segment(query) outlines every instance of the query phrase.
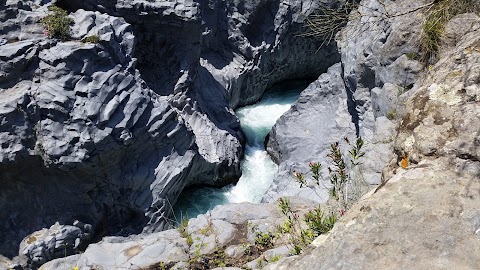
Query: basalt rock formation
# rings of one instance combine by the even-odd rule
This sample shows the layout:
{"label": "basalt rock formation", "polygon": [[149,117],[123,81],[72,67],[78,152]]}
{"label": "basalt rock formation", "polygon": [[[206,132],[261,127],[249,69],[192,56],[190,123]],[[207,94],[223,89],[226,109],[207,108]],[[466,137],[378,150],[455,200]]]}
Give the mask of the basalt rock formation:
{"label": "basalt rock formation", "polygon": [[[196,253],[207,254],[225,246],[228,258],[240,258],[245,249],[242,245],[255,242],[255,232],[272,232],[284,221],[274,199],[290,195],[295,211],[302,213],[327,199],[327,187],[320,187],[313,197],[312,190],[298,187],[292,178],[293,170],[307,172],[309,161],[321,161],[324,165],[323,175],[328,176],[326,150],[329,144],[347,137],[362,136],[366,143],[360,169],[365,182],[374,189],[343,215],[330,233],[320,236],[301,256],[288,256],[291,246],[280,246],[264,252],[242,267],[257,269],[276,255],[287,256],[266,269],[356,269],[415,268],[478,269],[479,243],[479,109],[480,20],[476,14],[462,14],[447,23],[439,62],[427,69],[422,65],[418,48],[424,14],[419,0],[390,1],[364,0],[332,43],[319,49],[323,41],[299,36],[304,19],[319,7],[317,1],[301,0],[220,1],[192,0],[162,1],[116,0],[56,1],[57,5],[69,11],[74,23],[71,30],[72,40],[63,42],[45,37],[40,20],[55,1],[0,1],[0,186],[0,254],[10,257],[21,254],[12,261],[0,257],[0,266],[35,269],[48,260],[43,269],[73,268],[140,268],[161,262],[177,264],[173,269],[185,269]],[[267,149],[279,166],[279,171],[262,204],[241,204],[221,206],[189,222],[185,232],[192,238],[176,230],[166,230],[171,207],[184,187],[196,185],[222,186],[238,179],[243,140],[233,108],[257,101],[266,88],[282,79],[317,78],[301,95],[298,101],[277,123],[270,134]],[[102,236],[115,234],[87,247],[84,253],[71,256]],[[98,35],[99,43],[81,42],[91,35]],[[321,1],[322,5],[336,6],[338,1]]]}
{"label": "basalt rock formation", "polygon": [[[236,106],[256,102],[268,86],[285,79],[316,77],[340,59],[334,43],[317,51],[322,41],[298,36],[303,20],[320,5],[306,0],[290,1],[138,1],[4,1],[0,9],[1,26],[0,31],[0,201],[0,253],[9,257],[15,256],[20,241],[27,235],[57,223],[68,226],[77,220],[94,226],[92,233],[128,235],[132,233],[157,231],[168,227],[167,219],[178,195],[184,187],[191,185],[206,185],[221,186],[238,180],[243,138],[233,111]],[[69,11],[74,23],[71,27],[71,40],[64,42],[46,37],[40,20],[48,13],[47,6],[55,4]],[[29,263],[40,263],[48,259],[41,251],[29,256]],[[99,36],[98,44],[84,42],[88,36]],[[77,247],[63,249],[68,254],[75,252]],[[57,254],[53,249],[47,254]]]}
{"label": "basalt rock formation", "polygon": [[[269,191],[263,199],[267,201],[286,195],[297,195],[312,197],[311,188],[300,188],[293,178],[293,171],[309,173],[308,162],[320,162],[323,166],[322,175],[328,179],[330,161],[327,155],[330,144],[341,141],[346,137],[352,141],[357,136],[361,136],[365,142],[364,150],[365,155],[360,166],[364,183],[372,186],[380,184],[383,168],[394,158],[393,145],[396,133],[395,122],[396,115],[403,105],[403,94],[413,87],[422,74],[422,65],[418,59],[406,55],[417,55],[421,28],[422,12],[415,13],[418,19],[412,20],[405,16],[395,16],[415,9],[419,4],[415,1],[363,1],[351,18],[346,27],[338,34],[336,39],[341,56],[340,64],[330,68],[328,72],[320,76],[302,95],[297,103],[279,119],[269,135],[267,150],[279,165],[279,170]],[[325,188],[321,186],[316,190],[322,197],[312,196],[323,202],[329,198]],[[350,150],[345,147],[344,152]]]}
{"label": "basalt rock formation", "polygon": [[264,269],[476,269],[480,267],[479,249],[480,217],[480,161],[479,156],[480,120],[479,116],[480,106],[480,16],[470,13],[457,16],[447,23],[438,62],[430,67],[426,75],[417,81],[411,90],[405,94],[405,101],[399,112],[399,120],[394,141],[394,150],[400,157],[405,156],[409,163],[401,167],[397,159],[393,159],[384,170],[384,183],[364,197],[338,221],[331,233],[316,240],[315,248],[303,255],[291,257],[269,266]]}

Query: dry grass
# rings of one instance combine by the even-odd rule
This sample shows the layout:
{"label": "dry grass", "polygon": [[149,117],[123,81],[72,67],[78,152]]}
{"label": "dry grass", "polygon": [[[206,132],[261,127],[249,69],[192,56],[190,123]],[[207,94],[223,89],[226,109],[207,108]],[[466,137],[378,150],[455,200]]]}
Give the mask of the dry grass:
{"label": "dry grass", "polygon": [[436,62],[441,43],[444,33],[445,24],[455,16],[463,13],[467,13],[471,12],[479,14],[480,12],[480,0],[438,0],[433,2],[426,10],[426,15],[424,23],[420,45],[421,59],[426,66],[430,65]]}
{"label": "dry grass", "polygon": [[321,7],[317,13],[312,15],[307,18],[304,24],[304,31],[298,36],[310,37],[314,37],[319,38],[323,40],[322,46],[327,44],[331,42],[337,32],[342,29],[346,25],[349,20],[350,14],[352,10],[356,9],[358,5],[356,0],[347,0],[345,4],[337,8]]}
{"label": "dry grass", "polygon": [[[391,14],[386,10],[376,10],[377,15],[376,22],[384,21],[395,17],[408,16],[415,12],[420,11],[425,14],[425,18],[423,22],[422,31],[419,47],[420,54],[418,59],[427,66],[436,62],[441,43],[444,33],[445,24],[455,16],[464,13],[473,13],[480,14],[480,0],[430,0],[432,1],[420,5],[416,8]],[[321,7],[316,14],[309,16],[304,23],[304,31],[298,35],[308,37],[315,37],[323,40],[322,46],[331,42],[338,31],[345,27],[348,21],[360,18],[362,14],[352,13],[362,4],[355,0],[347,0],[344,5],[336,8]],[[378,0],[383,7],[386,7],[384,0]]]}

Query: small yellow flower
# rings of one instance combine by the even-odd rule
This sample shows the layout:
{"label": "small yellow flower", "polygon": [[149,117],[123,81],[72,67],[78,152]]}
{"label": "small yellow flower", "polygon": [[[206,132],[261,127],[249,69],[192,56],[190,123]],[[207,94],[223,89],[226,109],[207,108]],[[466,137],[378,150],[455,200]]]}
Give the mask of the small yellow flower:
{"label": "small yellow flower", "polygon": [[80,269],[76,266],[74,266],[72,270],[78,270]]}

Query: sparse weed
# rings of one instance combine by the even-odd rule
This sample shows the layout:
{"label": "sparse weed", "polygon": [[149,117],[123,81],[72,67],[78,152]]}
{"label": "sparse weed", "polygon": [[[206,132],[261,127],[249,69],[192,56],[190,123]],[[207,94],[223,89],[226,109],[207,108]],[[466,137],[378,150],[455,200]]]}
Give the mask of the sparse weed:
{"label": "sparse weed", "polygon": [[396,109],[392,108],[393,109],[389,109],[387,112],[386,117],[390,120],[394,120],[396,117]]}
{"label": "sparse weed", "polygon": [[100,39],[98,35],[92,35],[87,37],[82,40],[82,43],[89,43],[98,44],[100,40]]}

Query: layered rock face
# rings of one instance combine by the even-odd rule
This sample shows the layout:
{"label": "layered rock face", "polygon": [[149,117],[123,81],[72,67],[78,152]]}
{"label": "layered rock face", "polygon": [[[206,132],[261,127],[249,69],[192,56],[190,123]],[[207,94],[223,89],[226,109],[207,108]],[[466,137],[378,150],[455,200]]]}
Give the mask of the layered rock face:
{"label": "layered rock face", "polygon": [[476,269],[480,267],[479,253],[480,215],[480,179],[479,139],[480,83],[479,77],[480,49],[480,18],[474,14],[464,14],[456,17],[446,24],[444,44],[438,61],[407,95],[404,107],[400,112],[398,132],[394,141],[394,149],[398,154],[407,156],[410,163],[406,168],[402,168],[394,160],[385,170],[385,184],[368,194],[341,219],[330,234],[316,240],[317,247],[303,256],[289,258],[265,269]]}
{"label": "layered rock face", "polygon": [[[240,174],[239,167],[243,139],[233,109],[237,106],[256,101],[267,87],[283,79],[317,76],[340,58],[334,44],[317,51],[321,41],[297,37],[302,21],[319,6],[308,1],[140,1],[105,1],[64,1],[57,4],[73,12],[72,41],[62,42],[46,38],[40,20],[54,1],[3,1],[0,15],[2,19],[0,57],[0,171],[1,197],[0,254],[14,256],[19,243],[28,234],[55,224],[72,225],[75,220],[93,225],[93,232],[129,234],[133,232],[161,230],[168,225],[166,220],[179,193],[186,185],[203,184],[220,186],[236,180]],[[99,44],[83,43],[79,41],[93,35],[99,35]],[[37,263],[50,259],[40,253],[29,258]],[[64,249],[69,253],[75,251],[76,247]],[[54,249],[47,254],[56,254]]]}
{"label": "layered rock face", "polygon": [[[342,140],[334,137],[361,135],[367,142],[362,168],[369,183],[380,183],[380,173],[385,165],[381,186],[367,194],[340,219],[330,233],[319,237],[311,244],[313,249],[300,256],[291,256],[265,268],[274,269],[478,269],[479,233],[480,172],[479,155],[479,71],[480,55],[479,38],[480,21],[477,15],[467,14],[456,17],[447,24],[445,42],[440,61],[420,75],[421,64],[407,55],[415,54],[420,21],[411,20],[412,16],[422,18],[420,12],[414,12],[409,16],[393,16],[388,20],[377,21],[379,11],[383,14],[400,14],[422,5],[416,1],[379,2],[373,0],[361,2],[359,21],[373,24],[360,24],[355,19],[337,36],[342,55],[341,64],[333,66],[305,91],[291,111],[282,117],[270,135],[269,149],[281,168],[276,181],[270,193],[310,195],[292,185],[290,165],[297,170],[316,153],[322,158],[324,149],[330,141],[323,142],[322,138],[333,141]],[[173,269],[184,269],[195,245],[189,245],[184,237],[175,230],[128,238],[106,238],[100,243],[91,245],[85,253],[46,263],[45,269],[79,266],[87,269],[95,266],[110,267],[142,267],[159,262],[179,262]],[[260,205],[244,204],[222,206],[205,215],[190,221],[186,231],[207,240],[202,253],[213,252],[213,247],[230,246],[224,251],[231,257],[242,251],[234,246],[239,237],[252,238],[251,234],[239,225],[250,220],[263,231],[270,231],[284,218],[272,202]],[[410,163],[403,169],[399,163],[402,156],[406,156]],[[210,227],[215,237],[198,234]],[[301,208],[315,206],[317,202],[302,202]],[[289,247],[279,247],[278,254],[286,254]],[[260,268],[256,260],[245,267]],[[307,115],[315,121],[304,121],[301,114]],[[323,124],[334,131],[331,135],[323,129]],[[302,148],[301,140],[313,143]],[[266,251],[258,260],[270,258]],[[281,189],[283,183],[290,184],[289,188]],[[395,109],[395,116],[391,117],[391,109]]]}
{"label": "layered rock face", "polygon": [[[343,141],[346,136],[352,142],[356,136],[360,136],[365,140],[364,153],[359,169],[362,173],[362,181],[366,185],[376,185],[381,183],[382,170],[394,156],[393,149],[393,141],[396,134],[395,124],[397,111],[401,111],[403,99],[401,95],[411,89],[422,73],[422,65],[415,59],[406,55],[418,55],[421,13],[415,13],[419,20],[412,20],[404,16],[394,16],[419,7],[416,1],[396,1],[364,1],[351,15],[351,19],[343,30],[338,33],[336,38],[341,56],[340,64],[330,68],[326,74],[322,74],[302,95],[297,103],[293,105],[291,110],[281,117],[270,133],[267,150],[279,165],[279,171],[274,179],[274,183],[263,200],[270,201],[285,195],[298,195],[315,198],[323,203],[328,197],[328,167],[331,161],[327,156],[330,144]],[[300,188],[293,178],[293,171],[309,173],[308,162],[320,162],[323,166],[324,184],[316,188],[319,195],[312,194],[312,188]],[[348,157],[348,146],[343,142],[343,151]]]}

